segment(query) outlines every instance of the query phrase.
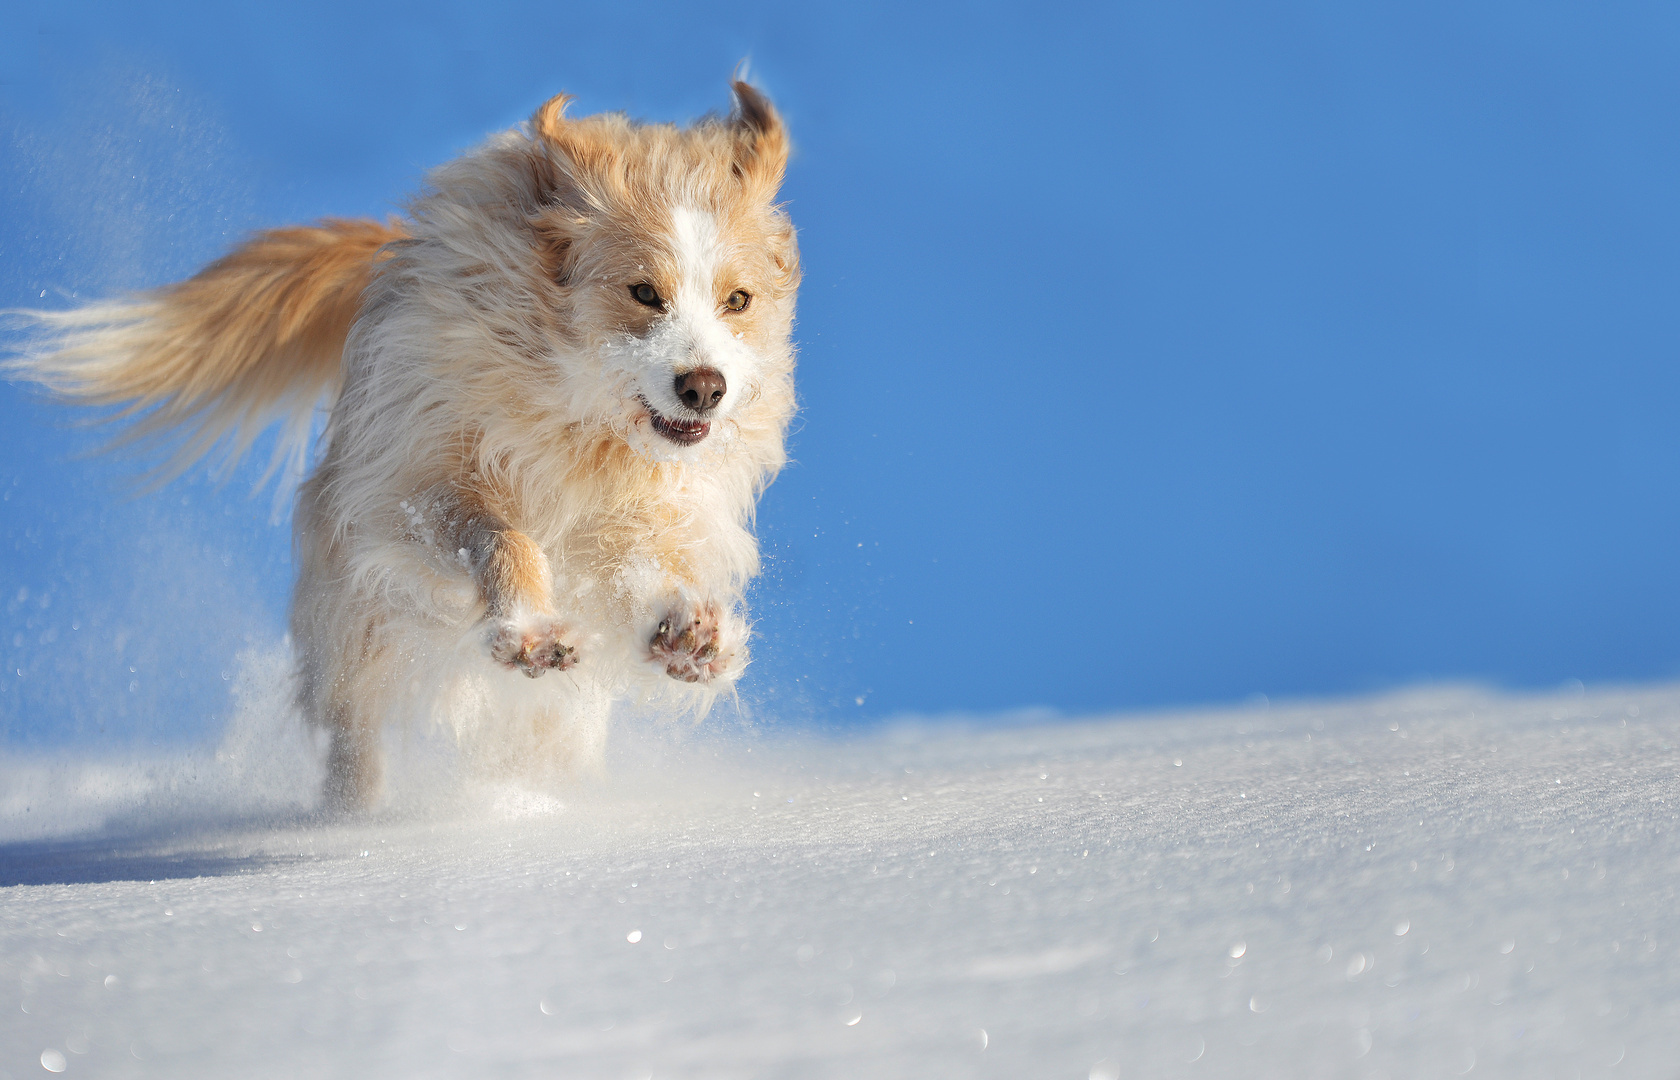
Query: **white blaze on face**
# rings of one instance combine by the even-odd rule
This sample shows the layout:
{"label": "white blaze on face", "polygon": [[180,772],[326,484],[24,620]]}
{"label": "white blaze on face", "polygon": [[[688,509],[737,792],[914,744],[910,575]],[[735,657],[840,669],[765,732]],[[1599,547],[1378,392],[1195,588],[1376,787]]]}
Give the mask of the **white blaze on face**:
{"label": "white blaze on face", "polygon": [[715,301],[713,294],[719,254],[718,222],[713,214],[681,205],[672,211],[672,225],[679,277],[675,305],[677,311],[710,311]]}
{"label": "white blaze on face", "polygon": [[[743,283],[718,281],[718,276],[724,260],[724,246],[715,214],[682,205],[672,211],[671,223],[678,273],[675,296],[671,298],[670,320],[688,355],[666,356],[672,376],[698,368],[712,368],[723,374],[729,389],[714,416],[719,420],[728,415],[753,375],[754,356],[744,343],[733,335],[722,315],[721,295]],[[673,407],[677,404],[673,390],[667,390],[666,398]]]}

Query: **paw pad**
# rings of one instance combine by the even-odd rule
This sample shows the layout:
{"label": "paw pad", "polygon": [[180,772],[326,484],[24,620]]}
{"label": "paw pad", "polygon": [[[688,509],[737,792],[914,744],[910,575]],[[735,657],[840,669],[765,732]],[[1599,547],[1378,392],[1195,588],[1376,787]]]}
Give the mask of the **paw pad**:
{"label": "paw pad", "polygon": [[489,646],[492,659],[531,678],[538,678],[550,670],[566,670],[577,663],[577,648],[567,640],[570,636],[568,629],[558,620],[548,617],[518,620],[502,620],[492,623],[489,633]]}
{"label": "paw pad", "polygon": [[692,683],[704,683],[729,674],[734,650],[722,639],[719,616],[714,608],[709,606],[696,612],[670,615],[660,622],[650,643],[650,659],[664,665],[668,675],[681,681]]}

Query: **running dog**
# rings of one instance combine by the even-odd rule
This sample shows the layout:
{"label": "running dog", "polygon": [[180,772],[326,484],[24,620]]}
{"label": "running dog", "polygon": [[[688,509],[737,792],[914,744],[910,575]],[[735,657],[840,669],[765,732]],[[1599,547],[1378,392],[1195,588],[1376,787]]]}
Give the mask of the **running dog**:
{"label": "running dog", "polygon": [[749,661],[743,591],[759,566],[753,521],[757,499],[785,462],[784,437],[795,408],[791,331],[800,272],[795,230],[776,200],[790,150],[782,119],[759,90],[735,81],[733,113],[681,128],[606,114],[569,120],[566,94],[546,102],[528,121],[433,172],[404,215],[386,222],[334,220],[261,232],[190,279],[132,299],[26,317],[35,333],[8,370],[76,404],[111,406],[133,422],[124,436],[169,440],[179,470],[221,445],[238,454],[275,422],[292,453],[305,451],[318,408],[328,417],[293,513],[299,568],[291,615],[301,709],[330,735],[324,798],[338,808],[368,807],[382,791],[381,730],[396,718],[425,714],[449,724],[489,769],[575,772],[600,766],[613,700],[659,698],[702,714]]}

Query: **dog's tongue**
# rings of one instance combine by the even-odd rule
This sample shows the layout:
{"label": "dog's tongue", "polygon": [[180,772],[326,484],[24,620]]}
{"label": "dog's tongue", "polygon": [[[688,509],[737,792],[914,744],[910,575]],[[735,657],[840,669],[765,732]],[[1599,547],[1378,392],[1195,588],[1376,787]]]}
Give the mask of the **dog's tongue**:
{"label": "dog's tongue", "polygon": [[708,436],[710,426],[709,422],[684,419],[680,420],[664,417],[654,412],[653,416],[654,426],[666,437],[685,445],[694,445]]}

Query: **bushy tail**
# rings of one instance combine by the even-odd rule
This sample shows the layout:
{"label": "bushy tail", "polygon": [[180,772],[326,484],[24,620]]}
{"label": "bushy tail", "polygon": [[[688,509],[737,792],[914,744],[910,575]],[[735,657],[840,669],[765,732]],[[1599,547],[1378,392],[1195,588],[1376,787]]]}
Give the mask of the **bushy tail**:
{"label": "bushy tail", "polygon": [[160,480],[178,475],[227,437],[229,468],[263,429],[278,421],[284,425],[273,464],[290,454],[302,461],[315,408],[334,399],[342,385],[342,348],[385,244],[406,235],[397,222],[331,220],[262,232],[188,280],[128,300],[96,304],[65,312],[14,312],[28,333],[25,346],[3,366],[10,376],[38,383],[74,404],[121,406],[111,419],[136,418],[117,440],[119,444],[167,439],[172,451],[157,473]]}

